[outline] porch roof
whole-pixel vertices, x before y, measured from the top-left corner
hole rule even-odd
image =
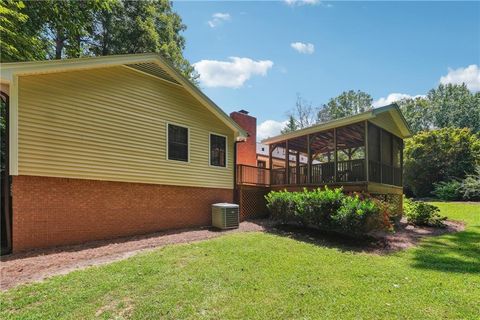
[[[317,124],[306,128],[268,138],[263,140],[262,143],[269,145],[300,137],[307,135],[341,127],[363,121],[368,120],[374,121],[375,124],[387,130],[394,128],[400,138],[406,138],[411,136],[411,131],[397,104],[396,103],[377,108],[358,114]]]

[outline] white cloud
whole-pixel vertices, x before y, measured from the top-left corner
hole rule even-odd
[[[480,66],[472,64],[465,68],[459,68],[454,70],[450,68],[447,75],[440,77],[440,83],[443,84],[451,83],[452,84],[460,84],[465,83],[468,89],[472,91],[480,91]]]
[[[285,3],[290,6],[294,6],[309,5],[315,5],[320,3],[320,1],[318,0],[284,0]]]
[[[229,13],[214,13],[212,16],[211,20],[208,21],[208,25],[212,28],[214,28],[222,24],[223,22],[231,20],[231,17]]]
[[[315,49],[313,44],[309,43],[295,42],[290,44],[291,47],[298,52],[304,54],[313,54]]]
[[[258,125],[257,128],[257,140],[260,141],[269,137],[272,137],[277,135],[280,134],[281,129],[286,125],[288,121],[278,122],[280,121],[271,120],[267,120]]]
[[[420,97],[425,97],[425,95],[417,95],[413,96],[408,94],[400,93],[391,93],[386,97],[382,97],[372,102],[373,107],[379,107],[388,105],[401,100],[404,99],[412,99]]]
[[[239,88],[243,86],[246,81],[255,75],[266,76],[267,72],[273,66],[273,62],[269,60],[262,60],[256,61],[249,58],[233,57],[229,57],[229,61],[207,60],[202,60],[193,64],[194,67],[199,74],[199,79],[201,83],[207,87],[218,87]]]

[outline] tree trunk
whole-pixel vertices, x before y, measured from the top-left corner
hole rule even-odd
[[[62,53],[65,43],[64,33],[63,30],[59,29],[58,31],[57,29],[57,33],[55,41],[55,59],[61,59],[62,57]]]

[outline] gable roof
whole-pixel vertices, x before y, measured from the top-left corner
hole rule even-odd
[[[375,121],[375,124],[382,126],[380,122],[385,121],[392,122],[398,129],[401,138],[406,138],[412,135],[409,126],[396,103],[373,109],[362,113],[325,122],[302,129],[272,137],[262,140],[262,143],[267,144],[271,144],[317,132],[328,130],[367,120]],[[388,115],[389,117],[387,120],[383,119],[382,115]]]
[[[236,139],[241,140],[247,138],[247,133],[217,105],[198,88],[177,71],[174,66],[158,53],[147,53],[145,54],[111,55],[111,56],[90,57],[71,59],[5,63],[0,63],[0,81],[3,83],[13,83],[16,76],[27,75],[62,72],[100,68],[115,66],[123,66],[168,82],[175,85],[181,86],[211,112],[226,124],[230,128],[234,131]]]

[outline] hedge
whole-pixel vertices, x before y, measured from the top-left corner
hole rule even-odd
[[[392,211],[386,203],[362,194],[355,194],[349,195],[345,194],[341,188],[335,189],[321,189],[319,188],[312,191],[306,189],[302,192],[272,191],[266,196],[267,206],[271,215],[271,219],[284,223],[298,223],[308,226],[353,236],[363,235],[371,231],[391,229],[392,227],[390,220]]]

